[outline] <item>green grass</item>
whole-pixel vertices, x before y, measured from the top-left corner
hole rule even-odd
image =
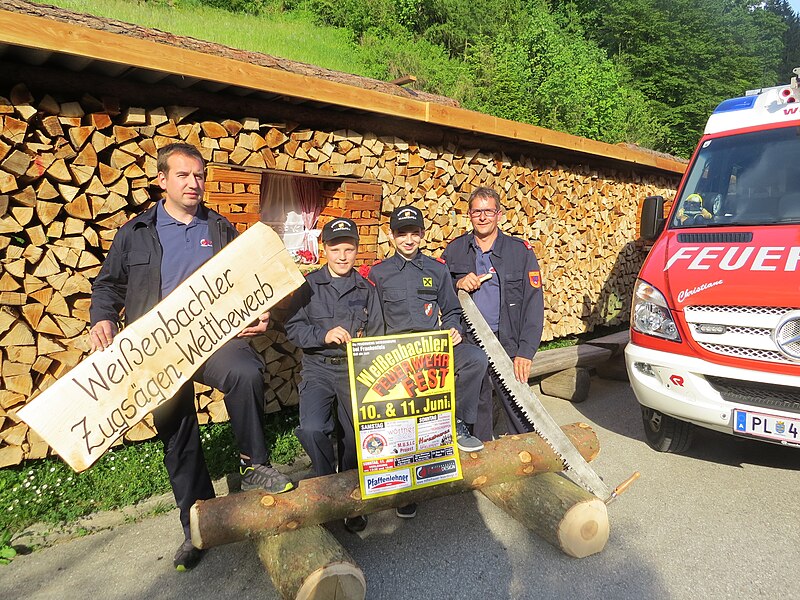
[[[33,461],[15,468],[0,469],[0,533],[6,531],[17,532],[36,522],[59,523],[69,522],[95,511],[112,509],[133,504],[147,498],[171,490],[163,461],[162,443],[154,441],[126,444],[113,448],[89,469],[81,473],[76,473],[58,458]],[[212,478],[218,478],[238,468],[238,453],[230,425],[224,423],[202,426],[201,433],[205,455]],[[265,429],[267,445],[272,449],[271,460],[279,464],[289,464],[302,450],[293,432],[297,419],[297,410],[285,409],[267,417]]]
[[[314,24],[314,15],[304,11],[270,12],[259,15],[233,13],[192,2],[175,2],[175,7],[163,4],[143,3],[127,0],[47,0],[46,4],[52,4],[71,11],[109,18],[222,44],[235,48],[269,54],[352,74],[365,75],[369,72],[363,52],[352,38],[352,33],[344,29]]]

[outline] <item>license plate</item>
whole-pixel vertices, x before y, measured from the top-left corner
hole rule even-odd
[[[795,443],[800,443],[800,419],[780,417],[755,412],[740,410],[734,410],[734,431],[741,434]]]

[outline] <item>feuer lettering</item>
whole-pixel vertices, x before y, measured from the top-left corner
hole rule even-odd
[[[723,246],[711,246],[702,248],[698,246],[683,246],[674,252],[667,260],[664,269],[666,271],[679,264],[684,264],[687,270],[707,270],[717,268],[726,271],[733,271],[745,269],[752,271],[780,271],[791,272],[796,271],[800,262],[800,246],[785,247],[771,246],[758,247],[750,246],[731,246],[727,248]]]

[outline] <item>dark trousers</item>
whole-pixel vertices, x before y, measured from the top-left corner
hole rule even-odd
[[[523,417],[515,407],[514,401],[502,386],[494,371],[490,367],[483,380],[479,399],[477,420],[472,433],[482,441],[489,441],[493,440],[494,424],[494,410],[492,390],[494,387],[506,418],[507,432],[512,434],[519,433],[525,433],[533,431],[531,424]]]
[[[241,453],[249,457],[253,463],[261,464],[269,461],[263,433],[264,399],[263,362],[246,340],[234,338],[216,351],[196,373],[193,379],[222,391],[234,434]],[[173,398],[153,411],[154,424],[165,449],[164,463],[167,469],[186,538],[190,538],[189,521],[189,510],[196,501],[213,498],[215,494],[203,454],[195,406],[192,382],[187,382]]]
[[[321,357],[304,355],[300,381],[298,388],[300,397],[299,410],[299,425],[296,429],[296,434],[303,447],[311,459],[313,470],[317,476],[328,475],[336,472],[336,463],[330,436],[336,426],[333,414],[334,405],[343,436],[342,442],[339,446],[340,454],[340,471],[358,468],[349,378],[346,363],[339,365],[324,363]]]
[[[488,360],[484,352],[479,347],[463,342],[453,346],[455,378],[456,417],[471,425],[475,424],[478,419],[478,408],[481,389],[488,365]]]

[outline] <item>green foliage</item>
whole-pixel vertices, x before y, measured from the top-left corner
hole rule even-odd
[[[234,13],[204,5],[198,0],[170,0],[142,3],[125,0],[47,0],[51,3],[67,9],[115,19],[214,42],[241,49],[269,54],[345,72],[367,75],[364,53],[354,42],[352,32],[344,29],[319,25],[315,15],[297,5],[292,12],[282,12],[284,6],[277,0],[270,0],[265,12],[258,16],[242,13]]]
[[[0,565],[4,565],[9,564],[16,555],[16,551],[11,544],[11,540],[12,534],[10,530],[0,530]]]
[[[780,39],[786,26],[777,15],[765,9],[763,4],[744,0],[600,0],[594,3],[584,2],[578,4],[600,44],[629,70],[636,88],[653,102],[656,117],[667,127],[665,143],[659,149],[687,156],[696,143],[706,119],[717,103],[725,98],[741,95],[746,89],[778,84],[781,48]]]
[[[161,442],[147,441],[114,447],[89,469],[81,473],[75,473],[62,461],[54,458],[34,462],[15,468],[0,469],[0,531],[18,531],[35,522],[43,521],[53,523],[68,522],[95,511],[112,509],[133,504],[147,498],[171,490],[164,465]],[[210,475],[215,479],[238,469],[238,452],[229,423],[201,426],[201,437]],[[265,439],[272,451],[271,460],[275,463],[286,464],[294,460],[302,450],[293,432],[298,418],[297,410],[285,410],[267,417],[265,425]]]
[[[793,68],[800,65],[800,21],[786,0],[486,0],[148,0],[142,3],[119,0],[55,0],[58,5],[230,45],[385,80],[413,73],[417,78],[416,88],[454,98],[468,108],[612,143],[627,142],[686,156],[691,152],[711,111],[720,100],[742,94],[747,89],[787,82]]]

